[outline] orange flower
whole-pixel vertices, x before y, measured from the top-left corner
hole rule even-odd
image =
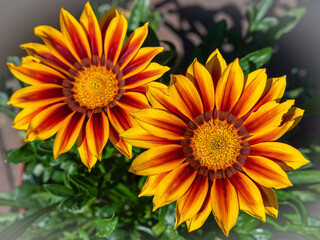
[[[82,162],[90,169],[96,163],[97,159],[101,160],[102,151],[108,140],[124,155],[131,157],[132,146],[125,141],[118,135],[134,125],[133,120],[129,114],[141,109],[149,107],[145,94],[145,84],[161,77],[169,68],[150,61],[162,51],[162,47],[141,47],[148,33],[148,23],[134,31],[124,43],[127,30],[127,21],[123,14],[119,15],[115,8],[103,15],[99,23],[88,1],[85,7],[79,22],[69,13],[62,8],[60,18],[61,32],[49,26],[39,26],[35,28],[35,34],[43,39],[45,44],[31,43],[23,44],[22,48],[26,50],[30,56],[24,59],[20,66],[8,64],[11,71],[17,78],[31,86],[18,90],[11,98],[8,104],[19,107],[24,108],[15,119],[13,127],[20,129],[27,130],[26,141],[47,139],[57,133],[53,146],[54,158],[56,158],[62,153],[69,151],[76,141]]]
[[[297,149],[283,143],[273,142],[297,124],[303,115],[303,110],[292,106],[294,101],[290,100],[280,103],[286,84],[285,77],[267,79],[265,69],[258,69],[245,77],[237,59],[228,66],[217,49],[209,56],[205,67],[195,59],[188,69],[186,75],[172,75],[170,87],[157,83],[148,84],[147,97],[154,108],[142,110],[132,114],[139,124],[120,135],[134,146],[150,149],[138,156],[132,163],[130,171],[136,174],[149,176],[139,196],[153,196],[154,210],[164,205],[176,201],[176,227],[186,221],[189,232],[200,228],[212,212],[218,224],[226,236],[237,221],[239,208],[251,215],[265,221],[267,214],[277,217],[278,205],[276,196],[272,188],[284,188],[292,185],[284,171],[296,169],[308,162]]]

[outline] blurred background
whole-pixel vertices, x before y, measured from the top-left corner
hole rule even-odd
[[[320,67],[318,59],[320,55],[320,0],[276,0],[268,15],[282,17],[288,10],[301,6],[306,8],[306,13],[296,27],[288,33],[283,35],[280,40],[274,41],[273,56],[266,66],[268,77],[276,77],[287,75],[289,95],[286,97],[298,97],[297,103],[309,104],[310,112],[306,113],[299,125],[288,137],[289,141],[297,148],[308,148],[312,145],[320,145],[319,115],[316,111],[319,105],[320,97],[316,95],[305,102],[305,97],[312,94],[320,85]],[[225,20],[228,28],[236,28],[244,35],[249,24],[245,18],[245,9],[249,8],[251,2],[257,3],[261,1],[236,0],[212,1],[208,0],[150,0],[151,11],[160,11],[163,20],[159,27],[158,36],[160,40],[171,41],[175,46],[178,53],[178,64],[175,70],[176,73],[183,73],[193,59],[196,47],[204,41],[211,26],[220,21]],[[2,76],[0,86],[13,89],[18,88],[17,81],[13,79],[6,65],[8,56],[23,56],[27,54],[18,46],[24,43],[31,42],[41,42],[39,38],[34,35],[33,28],[39,25],[49,25],[59,29],[59,14],[62,6],[78,19],[82,11],[86,0],[0,0],[0,29],[1,33],[0,46],[0,72]],[[22,146],[23,141],[18,131],[11,128],[12,120],[0,111],[0,192],[10,192],[20,180],[18,179],[19,165],[8,165],[4,161],[6,151]],[[120,4],[130,9],[133,1],[111,1],[93,0],[89,2],[94,6],[104,3],[115,3]],[[320,217],[319,198],[317,202],[308,205],[309,216]],[[222,50],[226,53],[233,53],[233,45],[227,43],[222,45]],[[300,89],[302,80],[307,87],[298,92],[290,92],[290,89]],[[229,62],[233,58],[242,56],[226,55]],[[0,212],[7,212],[8,208],[1,207]]]

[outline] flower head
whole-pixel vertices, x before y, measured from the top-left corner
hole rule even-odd
[[[265,69],[258,69],[245,77],[237,59],[228,66],[217,49],[210,56],[204,66],[195,59],[188,69],[186,75],[172,75],[169,87],[159,83],[148,83],[147,97],[154,108],[142,110],[132,114],[139,124],[120,135],[133,145],[149,149],[137,157],[132,163],[130,171],[136,174],[149,176],[139,196],[153,196],[154,210],[164,205],[176,201],[176,226],[186,221],[189,232],[202,226],[212,211],[218,224],[227,236],[238,218],[239,208],[251,215],[265,221],[266,213],[277,218],[278,206],[276,195],[272,189],[284,188],[292,185],[285,172],[300,167],[308,162],[298,150],[286,144],[275,141],[298,123],[303,114],[303,110],[292,106],[294,101],[290,100],[280,103],[286,84],[285,77],[267,79]]]
[[[17,78],[31,86],[18,90],[7,103],[24,109],[15,117],[14,128],[27,130],[26,141],[46,139],[56,134],[53,149],[55,159],[62,153],[69,151],[76,141],[82,162],[90,169],[96,163],[97,159],[101,160],[102,150],[109,139],[118,150],[130,158],[132,146],[125,141],[118,135],[134,125],[133,120],[129,114],[141,109],[149,107],[145,94],[145,84],[158,78],[169,69],[151,61],[155,56],[162,51],[163,47],[141,47],[148,33],[148,23],[137,29],[125,40],[127,29],[127,20],[113,8],[98,21],[88,1],[85,6],[79,22],[69,13],[62,8],[60,18],[61,32],[49,26],[39,26],[35,28],[35,34],[43,40],[44,44],[32,43],[23,44],[22,48],[26,50],[30,56],[24,59],[23,63],[19,66],[8,64],[11,71]]]

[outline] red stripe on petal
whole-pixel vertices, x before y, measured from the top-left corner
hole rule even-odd
[[[109,138],[112,143],[117,149],[118,151],[127,157],[130,158],[132,157],[132,146],[126,142],[120,137],[119,138],[119,133],[113,128],[111,124],[109,124]]]
[[[145,95],[141,93],[133,92],[128,92],[124,93],[117,103],[119,106],[129,112],[135,112],[141,109],[143,109],[150,108],[150,107],[147,100]]]

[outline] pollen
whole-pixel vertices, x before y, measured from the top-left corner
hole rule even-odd
[[[225,121],[221,121],[217,119],[204,124],[197,129],[194,133],[193,143],[193,153],[196,159],[200,160],[200,164],[214,170],[219,169],[224,169],[235,162],[237,157],[240,153],[241,147],[241,139],[237,133],[237,129],[232,125],[229,124]]]
[[[108,71],[106,68],[99,66],[90,66],[90,67],[78,72],[75,78],[74,86],[73,86],[72,90],[74,93],[73,98],[78,102],[81,107],[83,106],[89,109],[94,109],[99,107],[103,107],[113,100],[114,96],[118,94],[118,81],[115,77],[113,73]]]

